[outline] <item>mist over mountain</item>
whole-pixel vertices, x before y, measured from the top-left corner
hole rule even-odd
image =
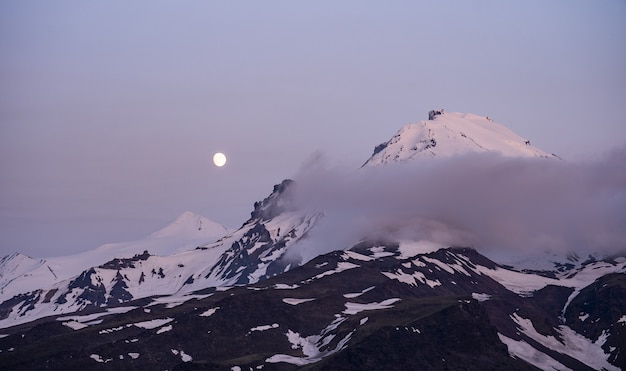
[[[592,252],[614,253],[623,251],[626,238],[626,147],[609,150],[603,157],[592,162],[572,162],[554,157],[510,157],[496,151],[472,152],[444,157],[429,156],[411,161],[399,161],[380,166],[368,166],[356,171],[331,164],[329,160],[319,154],[303,167],[297,177],[293,193],[294,202],[304,209],[324,211],[325,217],[319,228],[323,230],[313,235],[306,247],[295,246],[306,259],[361,239],[402,240],[429,240],[449,246],[472,246],[486,250],[501,249],[534,252],[575,253],[584,254]]]

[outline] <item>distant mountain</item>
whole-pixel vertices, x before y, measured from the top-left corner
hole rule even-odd
[[[11,279],[4,286],[4,300],[0,304],[0,328],[27,322],[56,313],[66,313],[98,307],[108,306],[155,295],[183,294],[206,288],[251,283],[270,277],[289,269],[292,263],[281,259],[288,246],[302,238],[314,225],[320,214],[305,215],[289,209],[289,187],[292,181],[285,181],[275,186],[272,194],[262,201],[255,203],[250,219],[237,230],[210,244],[205,244],[208,236],[226,229],[192,213],[184,213],[174,222],[143,240],[134,243],[105,245],[93,251],[65,258],[52,259],[56,265],[43,261],[39,264],[29,263],[34,269]],[[70,276],[67,269],[60,275],[57,266],[83,269]],[[166,249],[179,252],[167,255],[153,255]],[[200,242],[205,245],[192,247],[189,242]],[[5,274],[0,265],[0,276]],[[209,226],[204,232],[202,225]],[[94,265],[86,265],[86,260]]]
[[[164,256],[191,249],[204,244],[214,241],[228,233],[228,229],[224,226],[199,215],[187,211],[182,214],[173,222],[143,239],[134,241],[105,244],[95,249],[74,255],[41,259],[34,259],[18,253],[6,256],[0,259],[0,303],[18,294],[44,288],[56,283],[69,279],[92,267],[98,266],[116,258],[130,258],[145,251],[152,255]]]
[[[316,226],[325,218],[323,212],[303,212],[293,200],[294,182],[286,180],[276,185],[268,197],[254,204],[250,217],[239,229],[193,247],[164,243],[180,236],[191,236],[221,229],[206,219],[189,213],[137,244],[107,245],[85,254],[95,259],[105,252],[115,255],[86,267],[70,276],[44,281],[45,272],[61,272],[46,259],[36,260],[17,254],[0,259],[0,282],[9,282],[2,289],[15,291],[0,302],[0,365],[8,369],[130,369],[281,370],[448,369],[453,370],[626,369],[626,257],[595,255],[516,256],[503,251],[496,262],[473,248],[446,246],[423,240],[363,240],[336,246],[324,246],[324,251],[335,250],[300,263],[287,255],[290,247],[315,241],[307,237],[324,231]],[[406,126],[376,150],[364,166],[374,166],[415,159],[453,156],[488,151],[516,157],[552,157],[488,118],[439,110],[429,113],[429,120]],[[139,246],[153,246],[152,250],[139,251]]]
[[[364,165],[378,165],[421,158],[444,157],[455,156],[475,152],[492,152],[511,157],[556,157],[556,155],[549,154],[531,145],[530,141],[519,136],[504,126],[494,122],[491,118],[472,114],[456,113],[450,113],[443,110],[435,110],[429,112],[429,120],[406,125],[399,130],[391,139],[375,147],[374,152]]]
[[[186,211],[169,224],[161,229],[149,235],[152,238],[175,237],[185,236],[185,238],[190,238],[216,239],[228,233],[228,228],[209,219],[189,211]]]

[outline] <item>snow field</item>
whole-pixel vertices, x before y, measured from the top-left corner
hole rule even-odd
[[[334,339],[335,335],[329,333],[338,327],[346,319],[339,315],[334,321],[321,331],[320,335],[314,335],[303,337],[298,333],[290,330],[285,334],[293,350],[300,349],[304,357],[298,357],[290,355],[280,354],[274,355],[264,360],[269,363],[276,363],[283,362],[301,366],[308,364],[314,363],[325,357],[335,353],[343,349],[351,337],[354,332],[351,332],[338,342],[334,349],[321,350],[325,347]]]
[[[521,317],[515,313],[511,317],[522,333],[541,344],[560,353],[566,354],[582,362],[595,369],[605,369],[609,371],[618,371],[619,369],[608,362],[609,355],[604,353],[604,351],[601,347],[606,340],[607,333],[602,335],[598,340],[594,342],[577,333],[567,326],[562,325],[556,330],[560,335],[561,339],[557,339],[552,336],[546,336],[539,333],[534,327],[530,320]],[[529,352],[517,341],[513,346],[513,352],[519,349],[522,353],[518,354],[520,358],[527,360],[521,356],[528,356]],[[510,350],[511,355],[517,355]],[[530,353],[536,357],[536,353]]]

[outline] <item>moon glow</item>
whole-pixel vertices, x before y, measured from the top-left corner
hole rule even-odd
[[[214,166],[220,167],[224,166],[226,162],[226,156],[222,153],[218,153],[215,153],[213,157],[213,163],[216,165]]]

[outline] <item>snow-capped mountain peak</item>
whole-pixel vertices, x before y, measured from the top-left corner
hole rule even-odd
[[[229,232],[228,228],[223,225],[213,221],[207,218],[189,211],[185,211],[172,222],[161,229],[149,235],[149,237],[157,238],[158,237],[171,237],[181,235],[199,237],[213,238],[216,239],[225,235]]]
[[[73,255],[40,259],[33,259],[22,254],[16,253],[0,258],[0,302],[18,294],[44,288],[71,278],[92,267],[98,266],[116,258],[118,259],[131,258],[146,251],[151,255],[166,256],[194,249],[198,246],[212,242],[226,235],[230,232],[226,227],[205,217],[187,211],[183,213],[172,222],[165,227],[140,240],[104,244],[94,249]]]
[[[493,152],[510,157],[542,157],[546,158],[556,157],[531,145],[529,140],[523,138],[504,126],[494,122],[491,118],[472,114],[449,112],[442,110],[429,111],[429,119],[415,123],[403,126],[390,140],[375,147],[373,155],[363,165],[378,165],[419,158],[447,157],[475,152]]]
[[[14,253],[0,258],[0,288],[13,279],[25,273],[40,267],[45,262],[41,259],[34,259],[20,253]]]

